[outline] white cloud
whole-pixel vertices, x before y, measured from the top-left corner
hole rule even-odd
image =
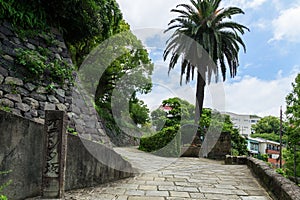
[[[279,17],[272,22],[274,30],[274,34],[272,39],[270,41],[286,40],[292,42],[300,42],[300,25],[299,27],[300,21],[300,5],[297,6],[286,10],[281,11]]]
[[[188,3],[189,5],[189,0],[150,0],[152,1],[146,0],[117,0],[118,3],[122,11],[124,17],[127,22],[131,25],[132,29],[147,28],[159,28],[166,29],[169,22],[173,18],[177,15],[169,11],[177,6],[176,5],[183,3]],[[225,0],[221,5],[222,7],[235,6],[241,7],[243,10],[250,9],[248,8],[254,9],[259,7],[263,5],[268,0]]]
[[[178,97],[186,100],[194,104],[195,98],[194,86],[193,85],[185,84],[183,83],[181,87],[179,82],[180,78],[180,74],[175,70],[172,70],[168,76],[168,68],[167,64],[161,61],[162,62],[156,62],[152,80],[153,85],[152,92],[148,94],[139,96],[148,106],[151,110],[153,110],[157,108],[161,104],[163,100],[173,97]]]
[[[255,21],[253,21],[249,24],[250,30],[254,30],[256,29],[264,31],[269,31],[269,29],[272,24],[272,20],[269,20],[262,18],[260,19],[259,19]]]
[[[248,5],[246,6],[249,6],[251,8],[256,8],[264,4],[267,0],[254,0],[252,1],[247,1]]]
[[[227,5],[232,6],[236,6],[242,8],[243,10],[250,9],[255,9],[261,6],[266,2],[268,1],[266,0],[224,0],[222,4],[223,6]]]
[[[286,107],[285,98],[290,91],[291,93],[291,84],[294,80],[296,76],[299,71],[299,68],[295,68],[290,75],[283,77],[279,70],[277,79],[269,81],[259,79],[256,77],[244,76],[240,82],[228,83],[225,84],[226,102],[226,110],[229,111],[242,114],[256,114],[262,116],[273,115],[277,116],[279,114],[279,110],[280,106]]]
[[[125,19],[132,27],[132,29],[143,28],[161,28],[165,29],[170,20],[175,17],[170,12],[171,9],[175,8],[178,4],[182,3],[186,3],[189,1],[187,0],[150,0],[152,1],[146,0],[116,0],[119,4]]]

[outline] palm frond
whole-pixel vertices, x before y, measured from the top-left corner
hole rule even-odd
[[[179,14],[179,16],[171,20],[165,32],[172,30],[175,31],[168,40],[163,56],[165,61],[170,54],[171,57],[169,65],[169,70],[173,69],[181,56],[181,68],[180,85],[184,76],[187,83],[194,78],[196,67],[201,72],[202,76],[206,76],[209,82],[213,76],[218,80],[218,67],[219,67],[224,81],[225,80],[227,67],[231,77],[235,77],[239,63],[238,57],[241,46],[246,53],[246,46],[241,37],[247,31],[251,31],[247,27],[236,22],[227,20],[238,14],[244,14],[243,10],[237,7],[219,8],[221,0],[190,0],[190,4],[180,4],[176,6],[176,9],[172,9],[171,12]],[[207,52],[204,54],[204,50]]]

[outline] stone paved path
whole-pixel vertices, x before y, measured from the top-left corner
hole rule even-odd
[[[247,166],[241,165],[225,165],[221,162],[198,158],[178,158],[180,159],[158,157],[147,153],[141,152],[133,148],[117,148],[115,150],[132,163],[134,167],[142,173],[134,177],[122,180],[92,188],[70,191],[66,193],[66,200],[127,200],[163,200],[204,199],[237,200],[270,200],[272,199],[264,189],[259,184],[253,176]]]

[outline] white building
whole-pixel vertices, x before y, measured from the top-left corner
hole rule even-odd
[[[224,114],[229,115],[232,122],[233,122],[234,128],[238,129],[240,134],[245,137],[250,137],[250,136],[252,132],[251,126],[257,123],[261,118],[257,116],[251,115],[245,115],[237,114],[229,112],[225,112]]]
[[[260,155],[267,154],[268,156],[268,162],[272,163],[274,166],[279,167],[280,143],[264,139],[260,138],[252,138],[250,137],[246,139],[248,143],[247,147],[251,155]]]

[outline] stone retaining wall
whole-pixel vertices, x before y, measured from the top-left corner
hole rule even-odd
[[[263,161],[256,159],[252,157],[248,157],[247,165],[252,171],[260,180],[262,184],[267,190],[271,192],[276,199],[281,200],[300,200],[300,187],[288,179],[277,173]]]
[[[31,50],[35,50],[39,47],[49,50],[50,59],[58,58],[72,64],[72,62],[68,54],[68,51],[61,35],[57,30],[52,29],[51,33],[40,34],[33,38],[26,38],[20,39],[16,34],[10,24],[6,22],[0,21],[0,44],[1,48],[0,55],[0,106],[5,107],[16,115],[22,116],[37,122],[44,123],[45,107],[60,110],[71,112],[72,96],[71,85],[67,83],[62,86],[55,84],[52,92],[48,92],[46,88],[49,84],[45,81],[44,83],[40,83],[33,81],[26,81],[27,77],[24,75],[30,73],[22,66],[17,64],[16,59],[17,53],[17,49]],[[49,44],[48,39],[52,37],[53,42]]]
[[[223,132],[218,136],[220,137],[215,137],[213,133],[208,136],[208,141],[205,145],[205,142],[202,144],[200,152],[200,157],[208,157],[206,158],[221,160],[225,160],[226,155],[230,154],[231,152],[231,134],[228,132]],[[207,156],[203,156],[203,152],[207,152]]]
[[[6,171],[11,170],[10,174],[0,175],[0,185],[1,185],[12,179],[12,183],[2,191],[10,199],[17,200],[41,195],[43,157],[44,125],[0,110],[0,171]],[[133,174],[133,170],[131,164],[126,161],[118,154],[111,149],[103,145],[72,135],[68,135],[67,159],[66,172],[66,179],[65,188],[68,190],[93,186],[112,181],[128,177]],[[88,151],[86,147],[94,151],[93,155]],[[108,159],[110,162],[103,163],[104,158]]]
[[[46,78],[41,81],[27,79],[28,69],[17,63],[17,49],[32,50],[36,50],[42,48],[47,51],[49,61],[57,59],[67,62],[70,66],[73,65],[62,35],[54,28],[48,33],[39,34],[32,38],[24,38],[20,39],[10,24],[4,21],[0,21],[0,110],[6,110],[16,115],[24,117],[40,123],[44,123],[45,113],[45,109],[52,110],[62,110],[67,112],[69,121],[68,127],[79,133],[81,137],[91,140],[99,142],[109,147],[113,146],[102,125],[98,121],[98,116],[92,104],[84,99],[84,95],[86,95],[80,86],[80,82],[77,78],[74,84],[67,81],[63,85],[49,82]],[[76,77],[76,72],[72,74]],[[52,88],[49,88],[50,83]]]

